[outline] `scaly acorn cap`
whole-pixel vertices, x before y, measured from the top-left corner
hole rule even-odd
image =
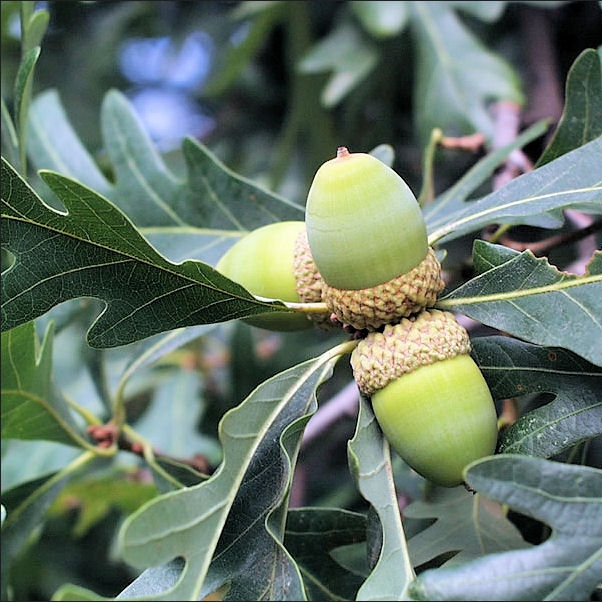
[[[302,228],[299,232],[295,241],[293,259],[293,269],[298,296],[303,303],[323,303],[322,294],[325,283],[321,275],[318,270],[310,250],[307,235],[306,228]],[[340,328],[341,324],[331,321],[331,311],[321,313],[308,313],[307,316],[317,327],[327,330]]]
[[[430,246],[426,256],[414,269],[389,281],[375,286],[357,290],[342,290],[323,283],[322,298],[330,310],[343,325],[349,325],[358,330],[376,330],[386,324],[393,324],[404,318],[434,305],[439,294],[445,287],[440,263]]]
[[[421,475],[439,485],[452,487],[463,482],[463,469],[470,462],[494,453],[497,441],[497,413],[489,388],[479,368],[470,355],[470,340],[468,334],[451,313],[433,309],[424,311],[395,325],[387,325],[382,332],[373,332],[359,342],[350,359],[355,379],[361,392],[370,398],[376,418],[386,438],[401,457]]]
[[[322,277],[328,285],[342,290],[363,289],[384,283],[410,271],[425,259],[428,249],[426,226],[420,207],[411,189],[396,172],[374,156],[364,153],[350,153],[346,147],[339,147],[336,158],[324,162],[315,173],[307,198],[305,218],[311,252]]]
[[[458,323],[453,313],[434,309],[430,309],[410,318],[404,318],[396,325],[387,324],[381,332],[373,332],[359,342],[350,359],[355,381],[363,394],[369,397],[403,375],[413,372],[422,366],[469,353],[471,348],[470,339],[466,329]]]

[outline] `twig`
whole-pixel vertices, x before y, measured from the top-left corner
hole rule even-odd
[[[602,218],[595,221],[592,220],[588,225],[573,231],[560,233],[540,241],[530,242],[515,241],[506,235],[500,239],[500,243],[508,247],[519,251],[530,250],[536,255],[542,256],[547,254],[552,250],[561,246],[586,239],[596,232],[602,230]],[[590,243],[588,249],[587,257],[590,257],[596,247],[595,239],[593,239],[593,249]]]
[[[305,428],[302,445],[306,446],[325,431],[343,415],[354,416],[357,412],[358,408],[359,396],[358,389],[355,381],[350,381],[347,385],[331,398],[331,400],[321,406],[311,418]]]
[[[494,118],[494,132],[492,142],[492,149],[500,148],[509,144],[517,138],[521,124],[521,106],[514,101],[501,101],[496,103],[490,108]],[[510,154],[502,166],[493,177],[493,189],[497,190],[516,177],[533,169],[533,164],[521,149],[515,149]]]

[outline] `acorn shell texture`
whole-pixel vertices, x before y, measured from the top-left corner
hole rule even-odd
[[[451,312],[432,309],[402,320],[399,324],[385,326],[382,332],[372,332],[358,343],[351,356],[351,364],[356,382],[360,391],[371,399],[376,418],[386,438],[399,455],[421,475],[439,485],[454,486],[462,483],[462,471],[469,462],[494,453],[497,440],[497,413],[489,388],[479,368],[470,355],[470,340],[467,332]]]
[[[392,169],[372,155],[364,153],[349,153],[345,147],[340,147],[336,157],[321,165],[314,176],[307,198],[305,218],[310,248],[319,271],[327,284],[338,289],[361,289],[381,284],[409,271],[425,258],[428,248],[426,228],[420,207],[412,191],[403,179]]]
[[[305,223],[301,221],[283,221],[269,224],[258,228],[248,233],[238,240],[218,261],[216,269],[229,278],[240,284],[255,296],[276,299],[286,302],[300,302],[294,272],[294,256],[297,237],[305,230]],[[255,326],[272,330],[297,330],[312,327],[312,323],[304,313],[296,313],[261,314],[243,319],[248,323]]]

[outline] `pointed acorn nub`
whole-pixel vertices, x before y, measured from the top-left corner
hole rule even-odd
[[[420,474],[438,485],[452,487],[462,483],[464,466],[475,460],[494,453],[497,441],[497,413],[491,393],[481,371],[470,355],[470,340],[468,334],[451,313],[433,309],[402,320],[399,324],[385,326],[383,332],[373,332],[359,342],[350,359],[355,379],[361,392],[370,398],[376,418],[387,440],[405,462]]]
[[[342,290],[363,289],[384,283],[410,271],[425,259],[428,249],[426,227],[419,204],[409,186],[396,172],[374,156],[364,153],[349,153],[345,147],[339,147],[336,158],[327,161],[320,166],[313,179],[307,198],[305,218],[310,248],[320,274],[328,285]]]

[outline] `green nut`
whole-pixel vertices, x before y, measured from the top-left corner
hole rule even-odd
[[[361,392],[370,398],[376,418],[385,436],[393,448],[407,464],[427,479],[441,486],[452,487],[462,483],[464,467],[470,462],[494,453],[497,442],[497,413],[489,388],[479,368],[470,355],[470,341],[468,334],[451,313],[438,310],[425,310],[415,317],[402,319],[398,324],[385,326],[382,332],[373,332],[360,342],[350,357],[355,379]]]
[[[428,245],[426,227],[419,204],[406,182],[393,170],[372,155],[361,153],[349,153],[345,147],[340,147],[335,158],[327,161],[317,170],[308,193],[305,217],[309,246],[318,270],[324,280],[323,299],[340,322],[358,329],[374,330],[433,305],[444,286],[439,261]]]
[[[321,291],[319,275],[315,275],[312,282],[313,288],[309,289],[298,281],[295,270],[303,269],[303,283],[311,279],[308,272],[311,268],[310,260],[305,256],[302,262],[298,256],[307,245],[304,221],[284,221],[272,223],[258,228],[241,237],[220,259],[216,265],[217,270],[232,280],[240,284],[255,296],[295,303],[319,302],[321,298]],[[316,325],[309,317],[314,315],[301,312],[259,314],[243,319],[246,323],[265,329],[279,331],[289,331],[302,330]]]

